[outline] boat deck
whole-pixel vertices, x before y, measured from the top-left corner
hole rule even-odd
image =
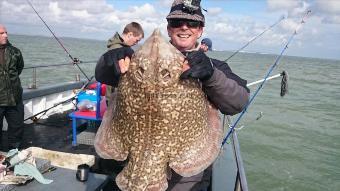
[[[25,131],[24,129],[24,134],[23,141],[21,147],[22,149],[34,146],[35,147],[40,147],[46,149],[65,152],[81,154],[88,154],[95,155],[95,151],[93,146],[87,145],[80,145],[77,147],[72,147],[71,142],[72,136],[71,129],[71,120],[64,116],[67,116],[67,113],[63,114],[50,116],[48,119],[40,119],[37,123],[27,124],[24,125]],[[3,134],[2,142],[3,150],[9,149],[7,147],[6,134],[6,130]]]
[[[51,116],[46,119],[40,120],[36,123],[30,124],[25,124],[25,131],[21,150],[30,147],[38,147],[49,150],[71,153],[78,154],[86,154],[95,156],[95,164],[90,168],[90,172],[97,174],[101,174],[108,175],[104,186],[100,189],[103,191],[120,191],[114,181],[116,175],[122,170],[124,163],[113,160],[101,159],[96,153],[93,145],[80,144],[76,147],[72,147],[72,120],[67,117],[68,112],[65,113]],[[234,154],[233,144],[227,144],[214,164],[213,173],[212,186],[211,190],[215,191],[220,190],[235,190],[234,186],[237,179],[238,172]],[[88,127],[87,129],[86,124],[77,128],[78,136],[78,143],[82,143],[79,137],[80,132],[86,132],[90,129],[95,133],[96,127]],[[2,141],[1,146],[6,147],[5,141],[3,138]],[[242,190],[247,190],[246,185]],[[2,133],[6,136],[6,131]],[[3,151],[7,151],[4,148]],[[93,124],[89,125],[93,126]]]
[[[29,124],[25,124],[25,128],[23,140],[23,143],[20,149],[24,149],[30,147],[39,147],[45,149],[56,151],[79,154],[85,154],[92,155],[96,156],[95,163],[91,168],[89,172],[108,175],[108,179],[110,179],[113,181],[107,181],[106,186],[101,190],[119,190],[115,184],[113,180],[116,173],[122,169],[122,164],[113,160],[107,160],[99,158],[96,153],[93,145],[88,145],[80,144],[76,147],[72,147],[72,121],[67,117],[67,113],[63,113],[65,114],[60,114],[51,116],[47,119],[42,119],[35,123]],[[7,142],[5,138],[7,133],[8,132],[4,131],[1,146],[2,146],[1,151],[8,151]],[[79,132],[86,129],[85,125],[79,127]]]

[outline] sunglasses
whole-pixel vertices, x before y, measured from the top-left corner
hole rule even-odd
[[[201,23],[200,21],[184,20],[169,20],[169,23],[168,23],[170,27],[174,28],[178,28],[183,26],[185,23],[187,27],[192,28],[197,28],[203,25]]]

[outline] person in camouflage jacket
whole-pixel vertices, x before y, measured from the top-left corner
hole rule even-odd
[[[19,76],[23,70],[24,64],[23,58],[20,50],[12,45],[8,42],[8,37],[6,27],[0,24],[0,128],[2,129],[3,125],[3,120],[5,117],[8,124],[8,148],[1,148],[4,150],[8,149],[19,148],[21,143],[24,127],[23,128],[24,113],[24,109],[22,97],[23,90],[21,84]],[[0,146],[4,147],[2,139],[2,130],[0,134]]]

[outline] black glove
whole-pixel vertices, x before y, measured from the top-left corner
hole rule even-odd
[[[212,65],[210,61],[210,58],[206,56],[204,52],[201,50],[200,50],[198,51],[189,52],[186,58],[187,58],[190,67],[191,68],[184,72],[183,72],[180,78],[182,79],[186,79],[190,77],[199,79],[202,81],[208,80],[212,75],[214,70]]]
[[[118,63],[120,59],[124,59],[127,56],[131,58],[131,57],[134,52],[130,47],[120,47],[122,48],[113,49],[108,51],[100,57],[99,61],[97,63],[95,70],[95,74],[96,80],[102,83],[116,87],[117,87],[121,74],[120,68]]]
[[[128,47],[120,47],[122,48],[113,49],[108,51],[103,55],[104,57],[104,61],[107,65],[112,67],[113,72],[114,76],[119,78],[121,73],[120,68],[118,62],[121,59],[125,59],[125,57],[127,57],[131,58],[131,57],[134,52],[132,48]]]

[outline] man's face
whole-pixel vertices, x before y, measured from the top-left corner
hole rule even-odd
[[[209,51],[208,50],[208,46],[206,44],[202,43],[200,47],[200,49],[204,51],[205,52]]]
[[[168,30],[168,34],[171,39],[171,43],[180,51],[184,51],[194,49],[198,38],[202,35],[203,31],[203,28],[200,22],[196,21],[186,20],[181,19],[178,19],[174,20],[169,20],[167,30]]]
[[[128,39],[125,43],[129,46],[133,46],[137,44],[138,44],[138,42],[142,39],[142,35],[134,36],[132,32],[131,32],[129,33],[128,34]]]
[[[5,27],[1,25],[0,26],[0,45],[2,45],[7,44],[8,38],[7,31]]]

